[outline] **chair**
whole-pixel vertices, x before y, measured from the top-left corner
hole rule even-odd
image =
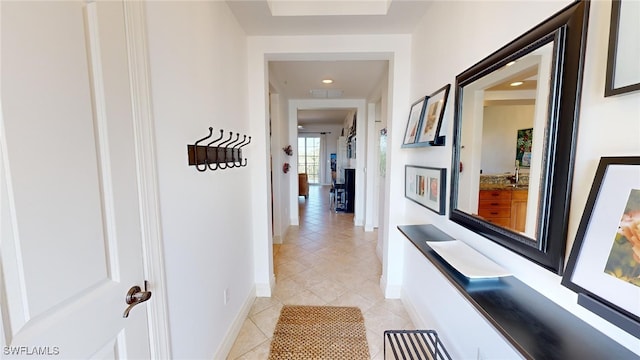
[[[299,187],[299,196],[304,196],[306,200],[307,199],[309,194],[309,190],[308,177],[306,173],[299,173],[299,179],[298,177]]]
[[[330,209],[333,209],[334,204],[335,200],[335,196],[336,180],[336,172],[332,170],[331,175],[332,179],[331,183],[331,187],[329,191],[330,195],[330,201],[329,205]]]

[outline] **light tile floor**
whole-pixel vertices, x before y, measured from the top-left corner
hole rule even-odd
[[[389,329],[415,329],[400,300],[385,299],[379,285],[381,273],[381,264],[376,254],[377,232],[364,232],[363,228],[353,226],[353,215],[331,211],[329,207],[329,187],[311,185],[309,198],[299,197],[300,227],[292,227],[281,245],[274,245],[274,267],[276,278],[276,285],[271,298],[257,298],[227,359],[267,359],[272,336],[283,304],[304,305],[356,306],[360,308],[364,316],[371,359],[383,359],[383,331]]]

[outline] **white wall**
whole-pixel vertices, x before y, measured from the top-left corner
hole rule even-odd
[[[515,167],[517,136],[517,131],[521,129],[532,128],[534,117],[534,105],[506,105],[502,106],[489,106],[484,108],[482,141],[483,149],[488,151],[482,151],[481,160],[482,174],[501,174],[507,172],[514,173]]]
[[[379,226],[380,208],[383,205],[380,200],[381,188],[384,188],[384,179],[379,177],[382,173],[380,170],[380,130],[386,126],[386,112],[383,124],[382,115],[382,100],[386,102],[386,98],[388,94],[388,87],[389,69],[387,63],[387,68],[376,85],[371,93],[367,98],[367,108],[366,129],[363,133],[367,140],[365,173],[367,186],[365,190],[365,231],[372,231]]]
[[[386,201],[386,184],[388,176],[387,172],[388,166],[388,158],[386,155],[383,164],[380,158],[380,154],[388,148],[387,136],[385,136],[385,144],[380,143],[381,137],[379,131],[376,134],[380,153],[375,156],[378,156],[376,176],[378,177],[377,195],[378,200],[377,221],[374,221],[378,228],[378,240],[376,248],[376,252],[381,261],[383,258],[383,247],[388,230],[385,226],[385,209],[388,209]],[[383,79],[381,86],[381,97],[379,102],[376,106],[376,121],[380,121],[375,129],[388,129],[388,125],[391,121],[389,119],[388,92],[389,84],[389,75]],[[401,131],[397,131],[400,133],[405,134]]]
[[[248,167],[214,171],[199,172],[187,165],[187,145],[208,134],[208,127],[213,126],[215,135],[222,129],[254,136],[248,122],[247,69],[246,37],[224,2],[147,2],[149,52],[158,164],[159,186],[166,266],[171,339],[174,359],[212,358],[224,344],[237,317],[243,315],[247,300],[254,297],[252,226],[252,194],[250,178],[252,168],[265,163],[255,155],[266,152],[256,148],[254,141],[242,150],[248,160]],[[229,302],[225,306],[223,292],[229,290]]]
[[[455,76],[564,7],[570,1],[467,2],[435,2],[413,35],[411,99],[432,92],[447,83],[455,84]],[[611,3],[607,1],[591,1],[591,8],[573,189],[571,199],[567,253],[571,248],[600,156],[638,155],[640,148],[638,137],[640,133],[640,92],[608,98],[603,98],[610,10]],[[441,281],[440,275],[426,270],[426,259],[416,255],[413,247],[406,247],[403,281],[403,299],[415,313],[418,327],[436,327],[456,358],[477,358],[479,349],[483,358],[505,358],[505,341],[496,333],[487,333],[481,316],[474,310],[461,305],[457,295],[446,282]],[[407,214],[400,220],[405,223],[432,223],[454,237],[463,240],[512,272],[521,280],[613,339],[640,355],[640,344],[638,340],[576,304],[577,295],[560,285],[560,277],[539,267],[519,256],[449,221],[447,216],[439,216],[406,200],[402,206]],[[407,149],[407,163],[412,164],[447,168],[450,173],[454,97],[450,96],[445,115],[449,125],[446,131],[447,145],[440,148]],[[433,299],[432,293],[445,293],[455,298]],[[397,128],[406,119],[394,119]],[[468,319],[462,322],[455,320],[461,317]]]
[[[282,149],[289,145],[288,110],[288,99],[276,90],[271,95],[271,105],[270,109],[271,113],[271,164],[272,168],[271,172],[273,192],[273,243],[281,243],[286,235],[290,225],[290,212],[289,189],[291,185],[292,178],[297,172],[293,170],[286,174],[281,170],[285,162],[291,164],[293,157],[286,154]]]

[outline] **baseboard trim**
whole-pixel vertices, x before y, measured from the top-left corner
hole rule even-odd
[[[273,236],[273,244],[282,244],[283,240],[283,237],[278,235],[274,235],[276,236]]]
[[[240,332],[245,320],[248,318],[250,311],[256,297],[256,289],[254,288],[249,294],[249,295],[243,304],[240,310],[230,327],[218,350],[212,359],[221,360],[226,359],[232,348],[236,339]]]
[[[282,234],[280,235],[274,235],[273,238],[273,244],[282,244],[284,240],[287,236],[290,230],[291,226],[292,225],[287,225]]]
[[[383,277],[381,277],[380,284],[381,289],[386,299],[400,299],[401,297],[401,291],[402,289],[400,285],[388,285],[386,281],[385,281]]]
[[[275,285],[275,275],[272,275],[270,279],[270,283],[267,284],[263,283],[259,283],[255,285],[255,286],[256,292],[255,290],[256,297],[271,297],[272,293],[272,290]]]
[[[401,291],[402,294],[400,298],[412,322],[416,329],[426,329],[430,328],[427,323],[423,318],[418,311],[416,307],[411,300],[404,291]]]
[[[288,235],[290,231],[291,227],[291,225],[287,225],[282,235],[282,239],[285,239]]]

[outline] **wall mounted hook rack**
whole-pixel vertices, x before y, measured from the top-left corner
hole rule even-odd
[[[219,137],[205,145],[199,145],[213,136],[213,128],[209,126],[209,135],[198,140],[192,145],[187,145],[188,155],[188,166],[195,166],[199,172],[203,172],[208,169],[214,171],[214,170],[239,167],[245,167],[247,164],[247,159],[242,157],[242,148],[251,142],[251,136],[244,135],[240,141],[240,133],[234,133],[230,131],[227,139],[223,140],[225,131],[221,129]]]

